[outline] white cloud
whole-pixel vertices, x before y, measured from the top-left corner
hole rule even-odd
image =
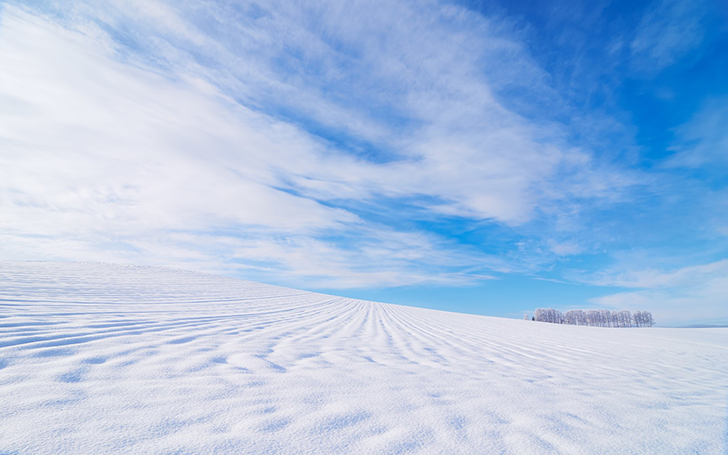
[[[562,126],[547,120],[558,98],[544,82],[546,75],[532,60],[525,47],[503,25],[456,6],[427,2],[422,4],[353,2],[310,5],[269,3],[262,7],[247,3],[204,2],[171,6],[146,1],[144,7],[119,0],[87,11],[112,30],[134,30],[123,37],[142,49],[134,58],[164,63],[177,76],[203,77],[242,103],[276,112],[282,110],[288,120],[346,136],[348,141],[364,141],[356,147],[372,150],[375,160],[360,152],[357,159],[301,172],[290,180],[310,196],[320,199],[337,198],[343,186],[349,198],[426,196],[435,199],[431,207],[441,213],[518,224],[532,219],[544,198],[584,195],[602,197],[608,192],[598,188],[613,180],[615,172],[590,161],[589,152],[564,146]],[[549,96],[539,121],[527,120],[503,106],[496,91],[509,89],[509,103],[534,110],[537,100]],[[581,179],[585,173],[597,178]]]
[[[593,284],[604,286],[614,286],[623,287],[656,289],[670,287],[692,286],[700,283],[708,278],[717,277],[728,277],[728,259],[701,265],[689,266],[666,272],[649,268],[618,273],[605,272],[589,282]]]
[[[214,270],[233,270],[240,259],[269,278],[299,283],[333,287],[399,285],[426,282],[464,284],[479,279],[441,271],[448,267],[472,266],[473,259],[438,245],[431,235],[392,232],[384,226],[366,226],[356,215],[283,190],[288,180],[309,178],[321,170],[330,174],[355,172],[356,160],[344,157],[326,160],[327,146],[294,127],[241,107],[201,82],[174,84],[150,72],[111,61],[105,56],[106,46],[12,10],[4,17],[0,57],[9,67],[0,74],[0,95],[11,102],[2,104],[0,135],[4,145],[0,160],[1,245],[4,259],[70,259],[156,263]],[[336,243],[316,238],[341,231],[353,237],[351,249],[343,249]],[[411,265],[415,260],[424,264],[419,270]],[[355,237],[364,235],[365,245]]]
[[[704,39],[705,31],[702,22],[708,12],[707,3],[701,0],[655,0],[643,17],[631,45],[631,49],[634,67],[642,71],[653,72],[658,71],[675,63],[700,45]]]
[[[9,218],[19,222],[35,213],[46,222],[17,226],[27,233],[47,234],[82,229],[109,228],[108,223],[136,223],[130,230],[168,228],[197,229],[239,223],[285,229],[320,229],[358,221],[355,215],[274,189],[280,181],[276,174],[283,171],[269,157],[274,155],[281,165],[306,171],[306,167],[316,165],[323,148],[301,132],[222,99],[208,97],[186,84],[172,84],[157,75],[110,61],[95,47],[82,46],[79,37],[57,29],[51,32],[36,23],[6,20],[0,51],[9,68],[0,75],[3,97],[23,96],[25,115],[12,108],[4,112],[0,133],[6,145],[2,155],[7,202],[25,215]],[[65,225],[63,218],[68,211],[87,216],[86,222]]]
[[[676,129],[676,142],[671,149],[676,153],[665,164],[669,167],[704,168],[713,172],[720,172],[725,170],[728,163],[728,118],[728,97],[723,97],[710,100],[686,123]]]
[[[389,4],[376,8],[367,4],[298,6],[287,3],[255,12],[250,4],[201,5],[114,1],[102,4],[75,2],[65,5],[56,18],[64,27],[9,5],[3,12],[0,57],[6,67],[0,74],[0,208],[0,238],[5,258],[123,260],[214,269],[243,267],[291,280],[313,280],[331,287],[396,285],[428,282],[462,284],[489,277],[488,270],[511,270],[518,267],[448,242],[429,232],[400,232],[394,223],[364,221],[352,207],[362,204],[394,213],[389,203],[404,200],[410,209],[518,226],[570,198],[611,197],[629,183],[592,160],[588,151],[567,147],[559,125],[520,116],[501,103],[496,92],[506,86],[527,87],[523,94],[548,90],[541,72],[518,41],[509,37],[498,24],[454,6]]]
[[[616,309],[649,310],[660,317],[659,323],[666,325],[685,325],[696,322],[707,323],[728,323],[728,303],[725,298],[728,293],[728,259],[705,264],[685,267],[670,271],[660,271],[653,269],[641,269],[609,276],[605,275],[590,282],[598,285],[637,288],[642,290],[617,293],[594,299],[594,303]]]
[[[559,256],[566,256],[578,254],[583,251],[583,247],[575,242],[572,241],[560,242],[552,240],[548,242],[551,251],[555,254]]]

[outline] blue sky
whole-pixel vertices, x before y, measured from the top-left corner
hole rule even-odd
[[[728,323],[728,68],[728,7],[717,1],[577,2],[287,2],[114,0],[107,2],[9,1],[0,7],[0,220],[0,260],[74,260],[139,263],[195,269],[353,297],[498,316],[518,317],[538,306],[651,310],[660,324]]]

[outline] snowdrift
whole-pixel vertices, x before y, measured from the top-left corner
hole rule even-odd
[[[0,263],[0,453],[37,454],[127,453],[426,454],[590,454],[725,453],[728,386],[728,329],[605,329],[466,315],[348,299],[192,272],[156,268],[77,263]]]

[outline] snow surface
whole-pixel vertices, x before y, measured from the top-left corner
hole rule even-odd
[[[499,453],[652,454],[725,453],[728,394],[728,329],[609,329],[558,325],[451,313],[341,298],[205,274],[157,268],[75,263],[0,263],[0,453],[38,454],[129,453],[212,453],[495,454]]]

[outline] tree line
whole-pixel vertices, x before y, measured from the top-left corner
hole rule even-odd
[[[547,308],[536,309],[532,320],[551,323],[577,325],[604,327],[652,327],[655,323],[651,313],[646,311],[637,311],[633,313],[627,310],[613,311],[601,309],[585,310],[569,310],[563,313],[557,309]],[[528,320],[528,314],[523,317]]]

